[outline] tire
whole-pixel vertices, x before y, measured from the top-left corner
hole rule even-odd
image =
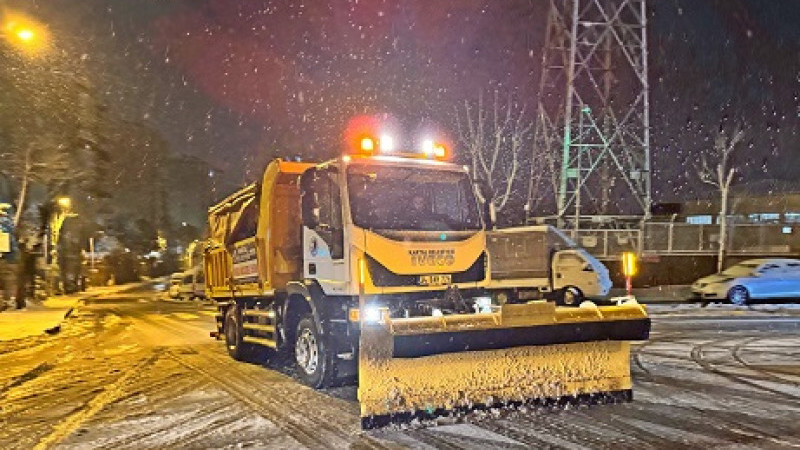
[[[297,374],[304,383],[313,388],[318,389],[332,385],[334,371],[332,358],[326,350],[323,337],[311,313],[302,317],[297,326],[294,347],[294,357]]]
[[[569,286],[562,289],[561,295],[559,296],[560,304],[564,306],[573,306],[577,307],[583,300],[583,294],[577,287]]]
[[[730,303],[740,306],[744,306],[748,304],[750,300],[750,296],[749,292],[746,287],[739,285],[732,287],[728,292],[727,296]]]
[[[226,312],[224,326],[224,337],[227,350],[230,356],[236,360],[241,361],[250,362],[256,359],[257,353],[254,345],[243,342],[243,329],[241,323],[241,316],[239,312],[239,306],[229,306]]]

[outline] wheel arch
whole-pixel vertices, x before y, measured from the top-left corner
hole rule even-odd
[[[293,335],[300,320],[306,313],[311,313],[317,326],[324,333],[328,332],[323,328],[323,322],[320,312],[323,310],[318,303],[323,300],[324,296],[322,290],[316,282],[291,282],[287,284],[286,300],[282,306],[281,316],[285,322],[285,328],[291,340],[295,339]]]

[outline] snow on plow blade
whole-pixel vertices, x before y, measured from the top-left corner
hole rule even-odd
[[[633,301],[621,305],[604,307],[557,308],[551,303],[541,302],[519,305],[503,305],[498,312],[405,319],[382,318],[378,323],[362,324],[359,360],[359,394],[362,428],[367,429],[407,422],[415,418],[430,418],[451,412],[502,405],[538,402],[546,403],[566,398],[601,401],[605,398],[630,400],[632,386],[629,361],[629,341],[648,339],[650,320],[642,306]]]

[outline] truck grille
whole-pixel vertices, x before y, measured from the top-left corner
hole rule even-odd
[[[373,282],[376,287],[418,286],[419,275],[424,275],[424,273],[417,275],[400,275],[392,272],[372,258],[367,256],[367,264]],[[451,273],[453,283],[464,283],[481,281],[485,279],[485,271],[486,253],[482,253],[467,271]]]

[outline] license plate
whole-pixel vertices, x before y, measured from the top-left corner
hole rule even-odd
[[[423,275],[419,277],[419,285],[424,286],[435,286],[448,285],[452,283],[452,278],[450,274],[444,274],[440,275]]]

